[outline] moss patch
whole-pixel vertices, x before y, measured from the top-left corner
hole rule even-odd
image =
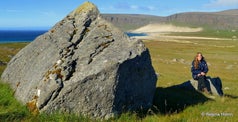
[[[88,11],[93,9],[97,7],[93,4],[89,2],[86,2],[84,3],[80,6],[74,11],[74,14],[80,14],[80,13]]]

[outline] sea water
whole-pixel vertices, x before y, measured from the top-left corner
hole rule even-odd
[[[23,42],[30,42],[34,40],[34,39],[40,35],[44,34],[44,33],[48,31],[46,30],[0,30],[0,43],[8,43]]]
[[[138,36],[147,36],[147,34],[145,33],[138,33],[126,32],[126,33],[129,37]]]
[[[46,30],[0,30],[0,43],[7,43],[24,42],[30,42],[32,41],[37,37],[45,33],[46,32],[48,31]],[[146,36],[146,34],[144,33],[134,33],[126,32],[126,33],[129,37],[138,36]]]

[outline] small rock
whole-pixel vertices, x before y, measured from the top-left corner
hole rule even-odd
[[[7,65],[7,63],[2,61],[0,61],[0,66]]]

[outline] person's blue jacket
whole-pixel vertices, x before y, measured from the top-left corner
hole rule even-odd
[[[191,69],[193,79],[197,79],[197,75],[201,73],[202,72],[207,73],[209,69],[208,68],[207,64],[205,60],[201,60],[198,66],[198,69],[195,69],[194,62],[193,60],[192,64]]]

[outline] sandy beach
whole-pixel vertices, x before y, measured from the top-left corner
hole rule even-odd
[[[203,28],[199,27],[198,28],[182,27],[176,26],[169,24],[150,24],[145,26],[144,26],[137,29],[130,31],[133,33],[144,33],[148,35],[144,36],[134,36],[134,38],[141,39],[149,40],[166,41],[174,42],[187,43],[191,43],[190,41],[182,40],[183,39],[192,39],[209,40],[230,40],[232,39],[224,38],[220,38],[204,37],[186,36],[173,36],[169,35],[169,33],[176,32],[198,32],[203,30]]]

